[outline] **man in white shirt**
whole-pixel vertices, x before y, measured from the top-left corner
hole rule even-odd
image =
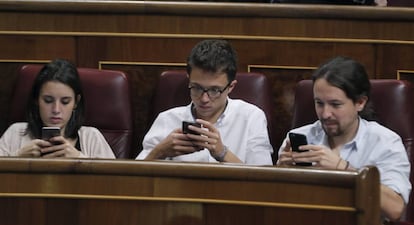
[[[380,173],[380,205],[384,217],[393,220],[398,220],[401,216],[408,201],[411,189],[409,178],[410,172],[410,165],[405,148],[399,135],[374,121],[367,121],[372,119],[372,110],[369,103],[370,87],[370,82],[363,65],[351,59],[342,57],[336,57],[320,67],[313,75],[313,90],[316,114],[319,120],[314,123],[291,130],[290,132],[303,134],[307,136],[308,144],[299,147],[300,150],[309,150],[304,152],[292,152],[290,142],[287,137],[279,150],[279,156],[278,165],[293,165],[306,162],[322,168],[345,170],[356,170],[364,166],[373,165],[377,167]]]
[[[242,163],[258,165],[272,165],[271,154],[273,150],[269,140],[266,117],[263,111],[256,106],[241,100],[230,99],[228,95],[238,83],[235,79],[237,68],[237,54],[227,41],[221,40],[204,40],[197,44],[192,50],[187,60],[187,71],[189,79],[189,88],[192,101],[188,106],[178,107],[168,110],[159,114],[143,141],[143,149],[136,159],[154,160],[159,159],[169,159],[179,161],[214,162],[223,162]],[[183,121],[198,122],[201,127],[191,125],[187,128],[195,133],[183,133],[182,126]]]

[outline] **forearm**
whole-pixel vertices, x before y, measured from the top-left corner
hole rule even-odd
[[[154,149],[150,151],[148,155],[146,156],[144,160],[148,160],[165,159],[166,157],[166,155],[165,157],[163,153],[162,155],[163,150],[162,152],[162,147],[160,146],[162,144],[158,144]]]
[[[380,188],[380,202],[381,210],[384,215],[384,216],[393,221],[400,219],[401,216],[403,212],[405,204],[401,196],[393,190],[385,185],[381,185]]]
[[[142,159],[147,160],[165,159],[169,156],[173,156],[168,152],[173,150],[172,146],[168,143],[170,143],[170,139],[168,136],[157,144],[154,144],[158,141],[154,140],[150,140],[146,142],[144,141],[143,145],[144,149],[144,154],[147,153],[147,155]]]
[[[243,163],[242,162],[233,152],[230,151],[232,150],[228,150],[224,157],[223,162],[239,163]]]
[[[390,188],[386,186],[381,184],[380,187],[380,204],[381,210],[384,216],[393,221],[398,220],[401,216],[404,209],[404,202],[401,196],[395,192],[395,191]],[[340,163],[340,167],[345,169],[346,165],[346,161],[342,160],[344,161]],[[350,165],[349,164],[347,170],[356,170]]]

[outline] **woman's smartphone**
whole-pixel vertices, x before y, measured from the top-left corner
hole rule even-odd
[[[195,126],[201,128],[201,124],[195,122],[183,121],[182,124],[182,130],[184,134],[193,134],[198,135],[200,134],[194,131],[189,129],[188,126],[190,125]]]
[[[60,136],[60,128],[58,127],[42,127],[42,139],[46,141],[48,141],[52,138],[58,136]],[[55,142],[50,142],[54,145],[60,144]],[[48,154],[52,152],[47,152],[49,153],[45,153],[41,154],[42,156]]]
[[[58,127],[42,127],[42,139],[48,141],[53,137],[60,136],[60,128]]]
[[[301,150],[300,151],[299,146],[306,145],[308,144],[306,136],[302,134],[296,133],[289,133],[289,138],[292,150],[292,151],[299,152],[305,152],[310,150]],[[299,162],[295,164],[301,166],[312,166],[312,163],[308,162]]]

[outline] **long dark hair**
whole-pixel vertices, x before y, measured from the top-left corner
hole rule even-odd
[[[33,138],[40,138],[42,127],[44,123],[41,119],[39,109],[39,97],[41,89],[46,82],[55,81],[68,85],[74,92],[75,96],[75,101],[77,101],[79,96],[81,97],[77,103],[76,111],[73,112],[67,124],[64,132],[64,136],[70,138],[76,138],[78,130],[83,125],[85,107],[83,94],[80,80],[77,69],[72,63],[62,59],[56,59],[43,67],[36,77],[33,84],[30,97],[27,104],[26,119],[28,122],[28,126],[26,132]]]
[[[330,84],[344,91],[347,97],[353,101],[354,103],[362,97],[365,96],[369,98],[363,110],[358,113],[363,118],[369,120],[375,120],[375,115],[370,99],[371,84],[370,83],[369,78],[363,65],[356,61],[350,58],[339,56],[330,60],[326,63],[319,67],[314,73],[312,77],[314,83],[317,79],[324,79]]]

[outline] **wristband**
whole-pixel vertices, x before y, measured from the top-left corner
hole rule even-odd
[[[344,170],[347,170],[349,167],[349,163],[350,165],[349,161],[346,161],[346,165]]]
[[[336,169],[338,169],[338,167],[342,160],[342,158],[339,158],[339,160],[336,165]]]
[[[223,162],[226,154],[227,154],[228,149],[226,145],[225,147],[223,144],[223,149],[221,153],[219,155],[215,156],[214,155],[215,160],[220,161],[218,162]]]

